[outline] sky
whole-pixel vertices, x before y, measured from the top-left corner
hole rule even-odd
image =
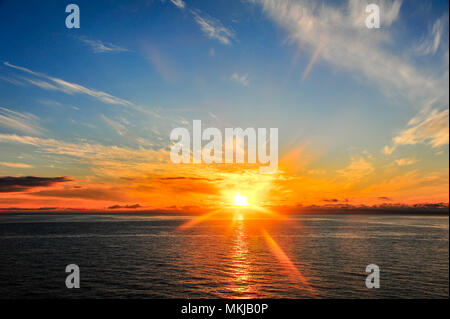
[[[448,204],[449,192],[449,10],[447,1],[374,1],[381,9],[381,25],[378,30],[365,27],[367,1],[336,1],[279,0],[205,1],[183,0],[75,1],[80,9],[80,28],[69,29],[65,26],[67,1],[24,1],[0,0],[0,209],[85,209],[89,210],[122,209],[205,211],[232,205],[235,194],[243,194],[254,207],[344,207]],[[247,164],[175,164],[170,161],[170,131],[177,127],[191,128],[194,119],[201,119],[203,127],[279,128],[279,165],[276,174],[260,174],[258,166]]]

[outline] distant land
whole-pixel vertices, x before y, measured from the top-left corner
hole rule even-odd
[[[298,215],[334,215],[343,214],[386,215],[449,215],[449,203],[427,203],[425,204],[406,205],[402,204],[391,204],[372,206],[357,206],[341,204],[318,206],[304,206],[300,205],[294,206],[272,206],[264,208],[281,214]],[[30,208],[22,208],[16,207],[0,208],[0,214],[22,213],[25,214],[61,214],[65,213],[69,214],[73,213],[98,214],[128,214],[177,215],[197,215],[207,213],[210,211],[193,206],[179,207],[173,206],[166,209],[151,209],[136,204],[131,205],[116,205],[100,210],[93,210],[73,208],[50,207]],[[225,208],[224,211],[233,210],[232,206],[231,208]]]

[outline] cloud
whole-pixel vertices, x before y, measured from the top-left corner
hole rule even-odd
[[[61,183],[71,181],[68,177],[38,177],[32,176],[16,177],[6,176],[4,177],[0,177],[0,192],[22,192],[31,188],[38,187],[46,187],[51,186],[56,183]]]
[[[345,168],[341,170],[338,171],[339,174],[346,178],[350,180],[358,180],[370,174],[374,171],[374,169],[372,164],[362,157],[356,158],[357,157],[352,157],[350,164]]]
[[[0,127],[29,134],[33,134],[37,135],[41,134],[44,130],[38,123],[39,119],[38,117],[30,113],[23,113],[11,110],[7,108],[0,107]]]
[[[0,211],[53,211],[57,209],[61,209],[58,207],[41,207],[31,208],[13,207],[0,207]]]
[[[104,115],[102,113],[101,118],[115,130],[117,134],[121,136],[125,136],[128,134],[128,130],[121,124],[117,122],[110,119]]]
[[[111,44],[112,43],[105,43],[99,40],[91,40],[84,36],[80,36],[78,39],[85,44],[86,44],[91,47],[94,53],[111,53],[124,52],[131,51],[126,48]]]
[[[392,198],[405,203],[436,202],[440,202],[443,201],[448,202],[449,191],[448,186],[449,182],[448,169],[428,172],[425,175],[423,171],[417,170],[407,170],[404,174],[386,175],[384,179],[370,185],[364,190],[365,193],[374,196],[385,196],[387,193]]]
[[[108,209],[134,209],[143,207],[139,204],[136,204],[132,205],[113,205],[108,207]]]
[[[219,193],[218,188],[216,184],[217,181],[221,181],[221,179],[212,179],[204,177],[180,176],[169,176],[167,177],[162,177],[151,179],[156,181],[159,189],[164,189],[172,192],[175,194],[185,194],[194,193],[207,194],[214,195]]]
[[[211,179],[213,178],[197,177],[178,176],[171,176],[167,177],[163,177],[157,178],[162,181],[169,180],[184,180],[201,181],[205,181],[212,182],[222,180],[221,178],[217,178]]]
[[[396,147],[392,146],[394,147],[391,147],[387,145],[382,149],[382,153],[387,154],[385,155],[390,155],[395,151]]]
[[[0,80],[2,80],[11,84],[17,85],[20,86],[24,86],[25,84],[25,83],[16,79],[12,78],[4,77],[5,76],[0,76]]]
[[[181,9],[184,9],[185,7],[185,2],[182,0],[170,0],[170,2],[174,4],[176,6]]]
[[[56,90],[70,95],[75,94],[82,94],[87,95],[96,99],[106,104],[118,105],[125,106],[131,106],[135,105],[132,102],[122,99],[101,91],[93,89],[88,88],[78,84],[69,82],[58,78],[52,77],[43,73],[33,71],[29,69],[11,64],[8,62],[4,62],[4,65],[14,69],[19,70],[38,78],[39,79],[35,79],[23,78],[28,82],[33,85],[37,86],[44,89],[52,90]]]
[[[143,145],[150,145],[152,144],[142,138],[137,136],[131,132],[122,124],[109,118],[102,114],[101,117],[104,121],[114,129],[118,135],[128,138],[131,140]]]
[[[49,99],[38,99],[37,101],[42,104],[51,107],[62,107],[63,105],[62,103]]]
[[[408,166],[416,163],[419,161],[415,158],[402,158],[395,161],[398,166]]]
[[[199,10],[191,10],[192,15],[193,14],[195,22],[200,25],[201,29],[209,38],[218,40],[221,44],[230,45],[232,40],[235,36],[234,32],[225,27],[218,19],[213,18],[206,15],[201,15]]]
[[[160,162],[166,162],[169,157],[169,151],[148,149],[142,148],[136,149],[114,146],[107,146],[99,144],[93,144],[82,141],[77,143],[71,143],[58,140],[28,136],[21,136],[14,134],[0,134],[0,142],[28,145],[35,147],[47,153],[58,155],[70,156],[92,161],[97,161],[103,165],[116,161],[125,165],[126,161],[130,161],[130,165],[136,165],[137,162],[143,162],[148,163],[149,161]]]
[[[288,39],[298,47],[309,52],[312,57],[303,74],[303,80],[307,77],[313,66],[319,59],[334,67],[351,73],[358,79],[364,79],[388,97],[400,97],[415,107],[423,107],[426,111],[430,100],[439,103],[441,111],[434,110],[413,120],[418,123],[410,123],[408,128],[394,138],[394,145],[385,146],[383,153],[392,154],[398,145],[424,143],[437,147],[448,143],[448,103],[449,97],[448,48],[443,57],[444,62],[442,68],[427,68],[427,64],[415,64],[407,54],[399,54],[391,49],[398,39],[394,38],[398,33],[389,31],[396,29],[392,25],[398,20],[402,1],[398,0],[383,0],[377,2],[381,10],[381,24],[383,32],[377,32],[365,27],[365,1],[349,0],[342,5],[329,5],[325,2],[306,0],[291,1],[287,0],[252,0],[252,2],[261,5],[265,13],[288,33]],[[430,34],[419,47],[419,52],[435,54],[443,42],[442,37],[446,24],[445,17],[435,21]]]
[[[447,23],[444,17],[435,21],[429,33],[420,43],[415,49],[415,52],[419,55],[426,55],[430,54],[434,55],[439,48],[443,34],[444,34]]]
[[[434,148],[440,147],[449,143],[449,108],[440,111],[436,109],[426,108],[408,122],[408,127],[401,132],[397,136],[393,138],[394,145],[391,147],[385,146],[384,154],[391,154],[400,145],[412,145],[420,143],[427,144]]]
[[[365,27],[365,1],[349,0],[345,5],[326,5],[329,3],[307,0],[292,1],[286,0],[253,0],[253,2],[261,5],[265,13],[288,33],[289,41],[312,55],[311,61],[303,77],[305,79],[315,61],[322,60],[338,69],[352,72],[355,77],[364,79],[373,84],[387,96],[399,96],[415,103],[421,103],[431,97],[439,97],[441,101],[448,101],[448,75],[443,79],[439,76],[434,77],[417,68],[401,55],[395,52],[391,53],[388,48],[397,40],[393,38],[394,33],[389,32],[390,28],[386,28],[394,23],[398,19],[402,1],[378,1],[381,11],[383,32],[378,32]]]
[[[236,82],[248,88],[249,84],[248,74],[240,75],[238,73],[234,72],[231,76],[230,78],[231,80]]]
[[[3,166],[11,168],[32,168],[33,166],[28,164],[20,163],[2,162],[0,162],[0,166]]]
[[[126,191],[117,187],[89,185],[88,187],[76,188],[75,187],[63,189],[58,189],[44,190],[31,193],[30,195],[37,197],[48,197],[65,198],[74,199],[74,198],[90,200],[99,201],[113,201],[129,200],[128,195]]]
[[[20,77],[20,78],[29,83],[42,89],[51,90],[58,90],[58,87],[47,82],[42,80],[36,79],[31,79],[23,77]]]

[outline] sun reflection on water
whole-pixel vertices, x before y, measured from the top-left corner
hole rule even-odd
[[[228,268],[231,278],[230,285],[226,288],[239,298],[245,298],[256,293],[254,287],[251,283],[252,265],[249,254],[247,233],[245,231],[245,220],[238,218],[233,229],[231,253],[231,263]]]
[[[310,285],[306,277],[291,260],[280,245],[268,232],[273,224],[280,221],[289,220],[286,216],[281,216],[266,209],[251,210],[241,206],[229,211],[215,211],[204,215],[198,216],[178,227],[178,231],[183,231],[202,223],[209,221],[213,223],[219,221],[219,224],[224,226],[223,230],[225,234],[223,245],[226,249],[224,253],[227,257],[222,269],[223,278],[222,289],[227,292],[223,295],[219,292],[220,297],[235,298],[252,298],[259,297],[263,288],[260,281],[260,277],[271,278],[274,274],[275,269],[267,268],[268,263],[263,261],[268,258],[272,259],[269,264],[276,262],[280,267],[279,271],[283,273],[287,281],[310,296],[317,297],[316,292]],[[213,253],[206,250],[203,252],[207,254]],[[228,228],[226,225],[228,219]]]

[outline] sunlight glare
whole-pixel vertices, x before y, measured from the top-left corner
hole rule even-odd
[[[233,200],[235,205],[238,206],[247,206],[249,205],[247,196],[240,195],[238,192],[236,195],[235,193]]]

